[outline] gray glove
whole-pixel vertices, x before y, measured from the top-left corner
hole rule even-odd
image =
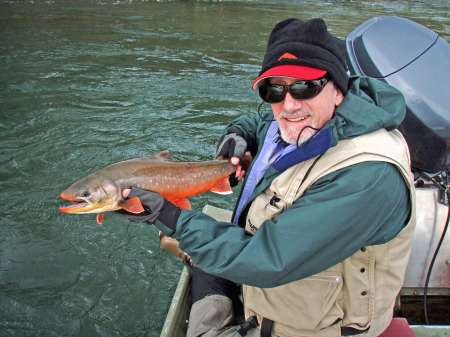
[[[134,214],[126,211],[124,209],[114,212],[116,214],[135,222],[145,222],[149,224],[155,224],[166,236],[170,236],[176,232],[178,220],[181,213],[181,209],[173,204],[158,193],[137,188],[132,188],[130,193],[127,199],[137,197],[141,202],[144,209],[144,212],[138,214]]]
[[[141,202],[144,209],[144,212],[138,214],[134,214],[123,210],[116,211],[115,213],[120,216],[128,219],[135,222],[145,222],[153,224],[158,218],[163,207],[165,202],[165,198],[158,193],[150,191],[140,189],[136,188],[132,188],[130,193],[127,199],[138,197]]]
[[[228,129],[227,134],[226,134],[220,138],[216,152],[216,158],[218,157],[229,158],[234,157],[242,158],[247,150],[247,143],[243,137],[244,137],[243,131],[237,127],[233,126]]]

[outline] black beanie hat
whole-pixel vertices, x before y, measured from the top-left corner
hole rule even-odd
[[[265,56],[263,62],[261,72],[251,87],[256,90],[267,77],[282,76],[293,77],[303,79],[316,79],[324,76],[325,72],[341,91],[345,95],[348,90],[348,82],[349,80],[347,72],[345,42],[333,36],[328,32],[327,27],[323,19],[319,18],[314,19],[304,22],[300,19],[292,18],[280,22],[275,26],[270,35]]]

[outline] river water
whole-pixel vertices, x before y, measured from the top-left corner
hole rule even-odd
[[[277,21],[294,16],[304,19],[324,16],[332,33],[343,38],[358,25],[375,16],[395,15],[409,18],[434,30],[449,41],[449,1],[114,1],[1,1],[0,6],[0,295],[0,336],[158,336],[182,267],[181,263],[160,248],[156,229],[151,226],[131,223],[107,213],[102,226],[97,225],[94,215],[70,215],[59,212],[59,193],[75,180],[96,169],[123,159],[151,155],[167,149],[175,160],[208,160],[213,157],[219,133],[228,122],[240,115],[255,112],[259,99],[250,87],[259,70],[269,32]],[[207,193],[191,198],[193,208],[199,209],[205,204],[231,209],[236,195],[225,197]]]

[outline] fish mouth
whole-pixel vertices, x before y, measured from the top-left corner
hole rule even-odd
[[[107,211],[111,211],[119,209],[114,207],[115,206],[113,202],[96,202],[90,201],[88,197],[73,196],[66,194],[64,192],[60,194],[60,197],[73,203],[67,206],[60,206],[60,211],[66,213],[90,214],[93,213],[101,213]]]
[[[92,204],[88,201],[85,199],[70,196],[63,193],[60,194],[61,198],[72,202],[72,204],[67,206],[60,206],[60,211],[66,213],[79,212],[88,211],[92,208]]]

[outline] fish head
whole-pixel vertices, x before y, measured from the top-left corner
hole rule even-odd
[[[107,211],[113,211],[121,208],[117,206],[118,202],[122,199],[121,190],[116,184],[106,179],[97,179],[87,176],[74,183],[60,194],[61,198],[72,202],[72,204],[67,206],[60,206],[60,211],[67,213],[76,213],[80,214],[97,213],[101,213]]]

